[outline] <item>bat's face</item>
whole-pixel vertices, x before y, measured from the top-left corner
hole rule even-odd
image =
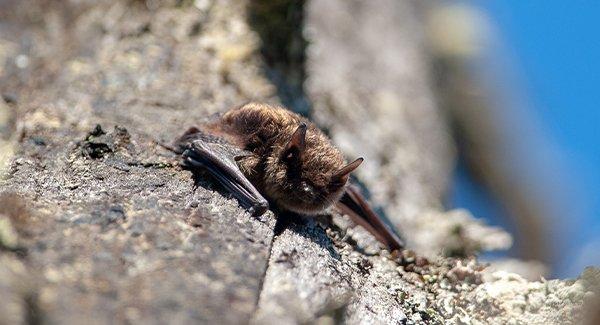
[[[341,153],[334,147],[330,143],[320,131],[313,129],[307,130],[306,124],[300,124],[288,141],[286,146],[273,150],[273,154],[268,158],[265,170],[264,186],[268,196],[284,209],[303,214],[319,214],[339,200],[344,191],[350,172],[360,165],[362,158],[357,160],[345,166]]]

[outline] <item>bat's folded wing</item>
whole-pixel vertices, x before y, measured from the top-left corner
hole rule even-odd
[[[346,191],[340,200],[336,205],[337,208],[350,217],[353,221],[367,230],[379,241],[387,246],[392,251],[404,248],[404,242],[396,232],[376,213],[373,210],[355,185],[348,185]]]
[[[244,207],[248,208],[253,215],[262,215],[269,207],[267,201],[250,182],[240,170],[235,159],[249,153],[228,143],[219,138],[212,136],[206,134],[194,128],[187,131],[175,144],[174,148],[182,154],[186,166],[194,168],[203,168],[210,172],[222,185],[236,197]]]

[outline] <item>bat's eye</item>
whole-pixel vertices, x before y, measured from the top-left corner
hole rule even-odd
[[[309,193],[311,190],[310,186],[306,184],[303,184],[301,188],[303,192]]]
[[[299,189],[302,193],[306,194],[310,194],[310,195],[314,193],[315,192],[314,187],[309,184],[306,182],[301,182],[300,186],[299,184]]]

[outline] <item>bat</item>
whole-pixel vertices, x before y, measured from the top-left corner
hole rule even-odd
[[[191,127],[179,137],[169,149],[183,156],[183,165],[192,168],[204,168],[221,184],[254,216],[263,215],[272,205],[283,211],[289,211],[308,216],[320,214],[332,207],[350,216],[354,222],[363,227],[391,251],[403,249],[404,244],[399,235],[370,207],[357,186],[349,184],[349,174],[363,162],[363,157],[346,164],[341,153],[315,124],[283,107],[261,103],[252,102],[214,116],[197,127]]]

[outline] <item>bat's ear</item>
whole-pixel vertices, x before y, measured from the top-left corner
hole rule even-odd
[[[349,178],[349,174],[357,168],[364,160],[362,157],[360,157],[340,169],[333,174],[331,180],[332,183],[341,184],[345,184]]]
[[[299,161],[302,155],[305,150],[306,144],[305,140],[306,136],[307,127],[306,123],[300,123],[299,125],[288,142],[285,149],[283,153],[283,159],[290,161],[294,160]]]

